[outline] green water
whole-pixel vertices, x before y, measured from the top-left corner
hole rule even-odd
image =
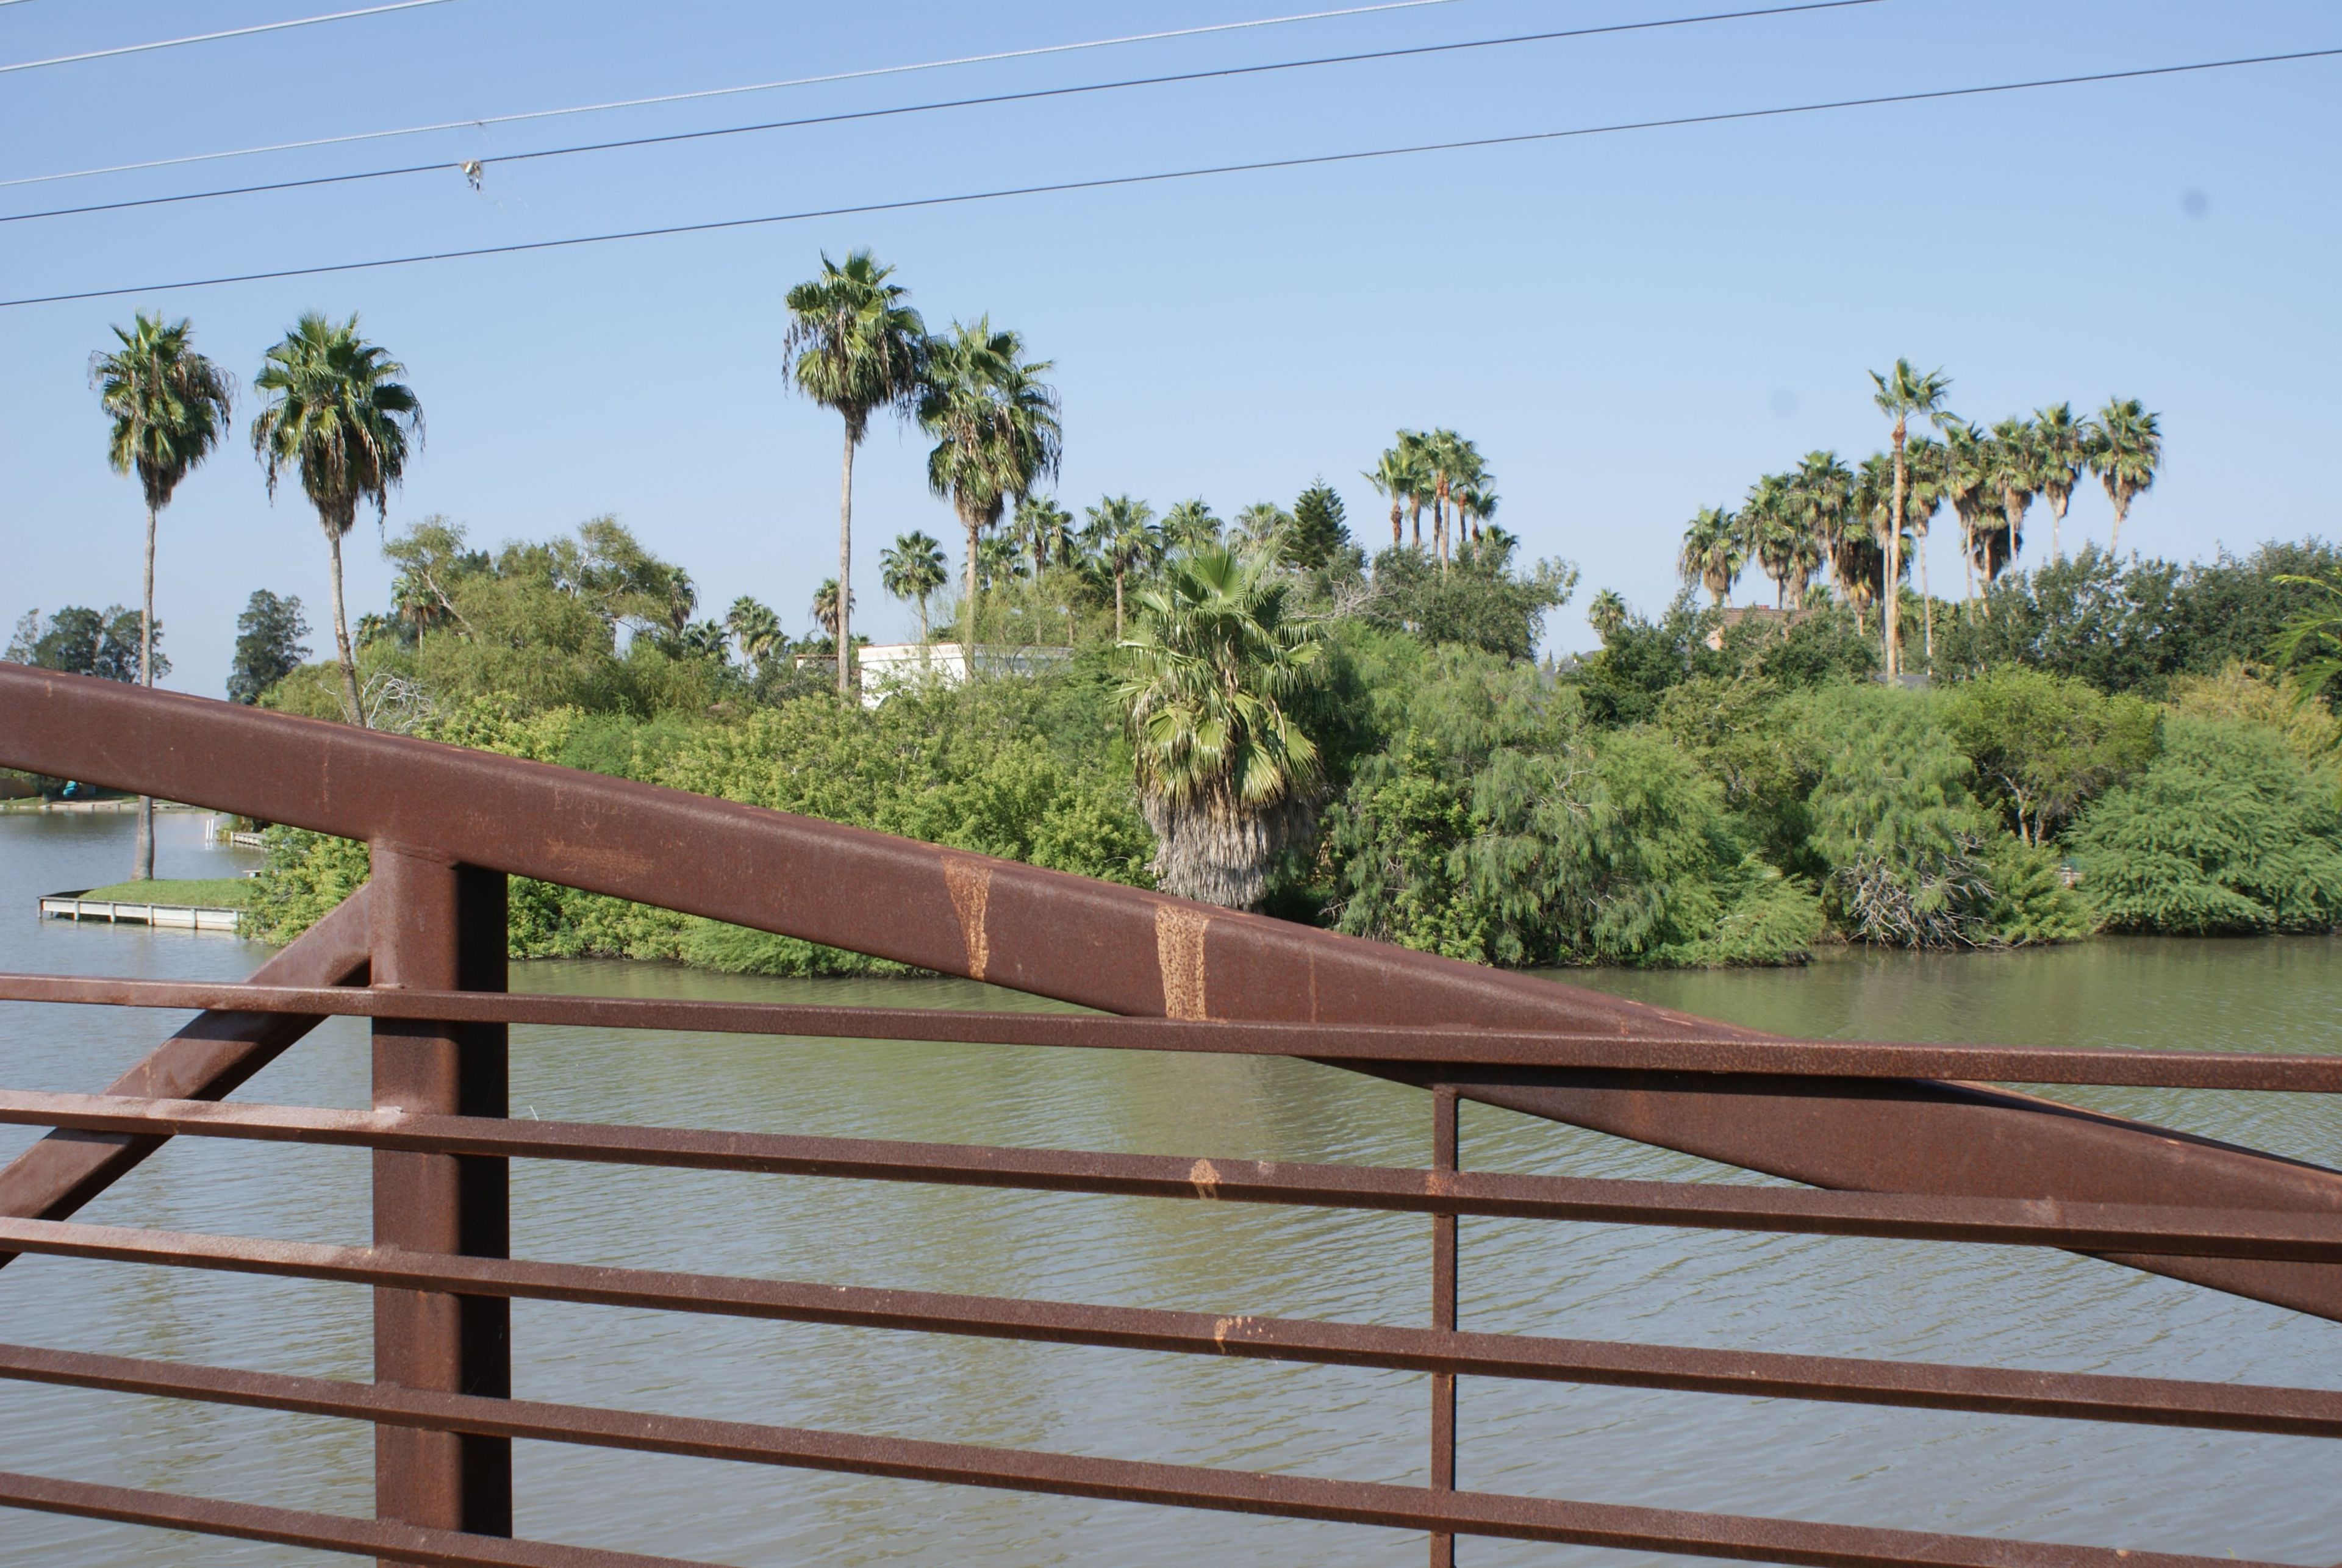
[[[1467,1380],[1463,1392],[1463,1483],[1486,1489],[2321,1563],[2342,1560],[2342,1448],[2307,1440]],[[1427,1305],[1428,1225],[1416,1218],[521,1163],[514,1170],[519,1256],[1109,1303],[1421,1323]],[[1466,1326],[1644,1341],[2342,1387],[2342,1327],[2085,1260],[2011,1249],[1467,1221],[1462,1230]],[[1375,1480],[1422,1479],[1426,1388],[1417,1376],[518,1303],[515,1388],[525,1397]],[[1419,1094],[1304,1063],[522,1028],[513,1041],[517,1115],[1293,1160],[1422,1164],[1428,1114]],[[1420,1538],[1365,1531],[520,1444],[515,1467],[524,1534],[736,1564],[1417,1564]],[[1987,958],[1836,955],[1802,971],[1709,974],[1580,974],[1566,979],[1767,1028],[1836,1036],[2333,1051],[2342,1030],[2342,944],[2127,942]],[[362,1513],[370,1501],[369,1439],[345,1423],[0,1383],[0,1468]],[[344,1287],[26,1258],[0,1273],[0,1338],[358,1379],[368,1375],[367,1295]],[[91,1221],[330,1241],[365,1239],[366,1161],[354,1152],[180,1141],[85,1212]],[[184,976],[240,975],[264,954],[234,938],[35,921],[37,893],[110,880],[127,861],[127,822],[0,818],[0,968]],[[0,1084],[85,1091],[167,1033],[171,1015],[0,1005]],[[958,982],[775,983],[613,963],[522,965],[515,984],[536,990],[956,1005],[1032,1004]],[[2302,1097],[2098,1090],[2094,1104],[2329,1164],[2342,1164],[2342,1105]],[[32,1568],[323,1562],[286,1551],[0,1512],[0,1562]],[[1476,1106],[1466,1108],[1466,1160],[1483,1167],[1718,1179],[1696,1161]],[[256,1078],[244,1099],[353,1106],[366,1095],[365,1034],[337,1020]],[[231,874],[236,864],[166,816],[161,869],[172,875]],[[1469,1541],[1471,1566],[1616,1561],[1629,1554]],[[0,1129],[0,1157],[27,1140]]]

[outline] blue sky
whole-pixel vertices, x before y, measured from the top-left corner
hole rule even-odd
[[[1476,438],[1497,472],[1505,525],[1585,574],[1548,644],[1585,646],[1584,601],[1606,584],[1648,609],[1665,603],[1683,523],[1815,446],[1858,458],[1883,439],[1865,373],[1902,355],[1952,375],[1954,408],[1976,419],[2136,394],[2164,416],[2167,475],[2134,510],[2124,544],[2182,557],[2340,529],[2323,469],[2342,325],[2335,288],[2342,59],[2178,77],[1018,199],[479,260],[0,310],[0,612],[136,600],[137,487],[106,470],[86,359],[138,305],[194,318],[200,345],[245,379],[300,310],[351,311],[407,365],[429,434],[389,521],[444,512],[485,542],[545,535],[606,511],[690,570],[712,609],[754,593],[801,634],[813,586],[835,566],[836,419],[789,394],[779,375],[783,292],[830,253],[873,245],[936,325],[986,311],[1055,361],[1066,413],[1065,501],[1202,494],[1224,514],[1327,477],[1366,543],[1386,524],[1360,474],[1397,426],[1451,425]],[[1865,7],[999,106],[491,168],[475,195],[455,161],[577,141],[1130,75],[1733,8],[1698,4],[1455,0],[1401,11],[706,102],[1,190],[0,213],[409,162],[450,167],[395,181],[0,226],[0,296],[12,297],[1034,183],[2342,45],[2331,5],[1886,0]],[[0,179],[185,153],[1311,10],[1292,1],[825,6],[459,0],[411,12],[0,76]],[[165,516],[160,604],[180,690],[220,693],[239,607],[254,587],[302,595],[325,643],[325,548],[295,492],[270,504],[242,435],[250,411]],[[0,7],[0,63],[335,10],[315,0],[28,4]],[[916,434],[878,425],[857,468],[857,626],[883,638],[913,624],[877,587],[877,548],[912,526],[952,539],[949,510],[926,494]],[[352,612],[380,605],[387,583],[369,517],[350,542]],[[2108,509],[2096,491],[2077,496],[2066,536],[2105,539]],[[1936,541],[1936,588],[1958,582],[1956,547]]]

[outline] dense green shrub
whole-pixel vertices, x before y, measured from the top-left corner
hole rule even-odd
[[[2342,823],[2330,785],[2274,729],[2177,716],[2167,724],[2164,753],[2136,782],[2110,792],[2087,811],[2067,839],[2084,874],[2082,888],[2107,928],[2129,931],[2201,934],[2331,930],[2342,920]]]
[[[1990,671],[1951,690],[1941,707],[1953,738],[1973,764],[1987,798],[2003,810],[2022,840],[2036,846],[2047,844],[2085,803],[2147,765],[2159,744],[2160,715],[2153,705],[2132,694],[2106,695],[2079,679],[2011,665]]]

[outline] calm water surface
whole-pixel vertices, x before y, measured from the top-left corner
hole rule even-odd
[[[2342,1447],[2307,1440],[1467,1380],[1461,1478],[1472,1488],[2324,1563],[2342,1559]],[[515,1253],[529,1257],[1143,1305],[1420,1323],[1426,1320],[1428,1223],[1416,1218],[521,1163],[514,1165]],[[1486,1330],[2342,1387],[2342,1327],[2087,1261],[2017,1250],[1473,1220],[1463,1224],[1463,1322]],[[523,1397],[1376,1480],[1421,1481],[1426,1392],[1422,1377],[518,1303],[515,1305],[515,1389]],[[516,1115],[1306,1161],[1425,1163],[1428,1109],[1418,1094],[1302,1063],[516,1028],[512,1060]],[[515,1458],[523,1534],[739,1564],[1417,1564],[1421,1539],[1375,1531],[1152,1510],[521,1443]],[[1768,1029],[1864,1037],[2332,1052],[2342,1019],[2342,944],[2127,942],[1998,957],[1839,956],[1798,972],[1577,975],[1576,981]],[[336,1423],[0,1383],[0,1468],[361,1513],[370,1507],[370,1443],[364,1429]],[[26,1257],[0,1273],[0,1338],[352,1379],[368,1376],[368,1298],[355,1288]],[[180,1140],[84,1213],[91,1221],[345,1243],[366,1239],[366,1161],[357,1153]],[[158,976],[239,977],[265,952],[229,937],[37,922],[37,894],[116,878],[129,864],[128,819],[0,816],[0,969]],[[0,1084],[87,1092],[155,1044],[176,1016],[0,1004]],[[518,965],[518,989],[949,1005],[1037,1005],[964,982],[764,982],[608,962]],[[2101,1089],[2072,1098],[2325,1164],[2342,1164],[2342,1105],[2309,1098]],[[0,1558],[14,1568],[309,1563],[308,1554],[0,1511]],[[1466,1105],[1466,1162],[1486,1168],[1702,1180],[1750,1179],[1696,1160]],[[364,1028],[345,1019],[324,1026],[244,1091],[253,1100],[357,1107],[367,1094]],[[252,857],[204,847],[198,817],[163,818],[161,873],[217,875]],[[1471,1566],[1618,1561],[1629,1555],[1476,1540],[1461,1549]],[[0,1158],[31,1139],[0,1128]]]

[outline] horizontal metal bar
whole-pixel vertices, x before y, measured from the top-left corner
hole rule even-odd
[[[0,1505],[59,1514],[179,1530],[206,1535],[269,1543],[441,1568],[711,1568],[710,1564],[681,1559],[491,1537],[405,1524],[0,1472]]]
[[[2233,1568],[2234,1561],[2047,1543],[1364,1483],[856,1434],[455,1394],[0,1345],[0,1376],[491,1435],[1013,1490],[1389,1527],[1847,1568]]]
[[[0,1219],[0,1245],[26,1253],[340,1282],[374,1286],[1102,1347],[1520,1379],[2329,1437],[2342,1436],[2342,1392],[1619,1343],[831,1285]]]
[[[0,1122],[94,1132],[200,1136],[508,1158],[534,1158],[758,1174],[1436,1213],[2057,1247],[2071,1250],[2342,1263],[2342,1213],[1818,1191],[1811,1189],[1277,1163],[417,1114],[0,1090]]]
[[[1497,1069],[1562,1069],[1877,1078],[1949,1078],[1977,1081],[2342,1094],[2342,1055],[2047,1048],[1701,1036],[1646,1037],[1483,1027],[1206,1021],[1088,1014],[856,1007],[415,990],[285,987],[232,984],[0,974],[0,1000],[303,1014],[813,1037],[1286,1055],[1334,1062],[1427,1063]]]

